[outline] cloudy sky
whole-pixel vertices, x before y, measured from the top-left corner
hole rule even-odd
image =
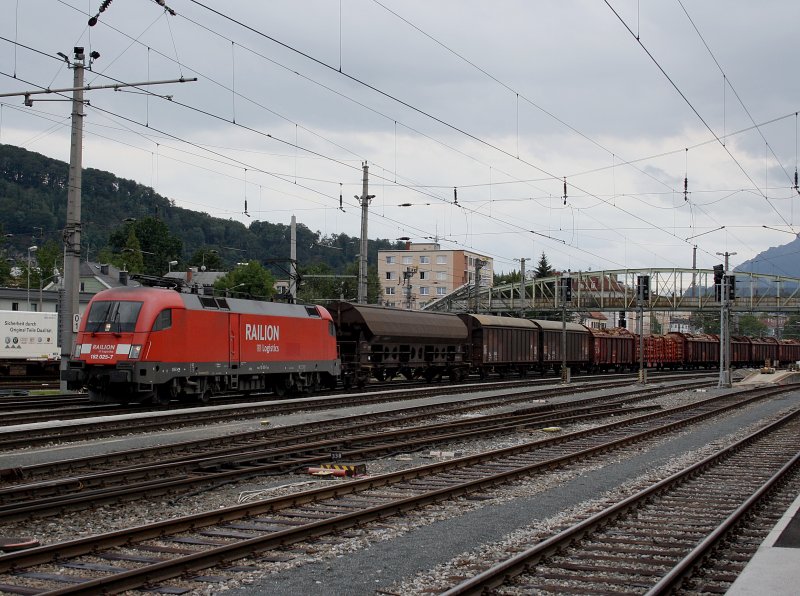
[[[198,77],[198,82],[87,92],[83,166],[103,169],[152,187],[178,205],[220,217],[288,223],[292,214],[314,231],[359,235],[362,161],[370,167],[370,238],[438,239],[444,248],[468,248],[494,257],[496,272],[518,268],[515,258],[538,258],[544,251],[555,268],[576,270],[691,266],[693,244],[700,268],[721,262],[717,252],[734,252],[732,267],[767,248],[789,242],[800,229],[800,196],[794,188],[798,156],[800,3],[795,0],[549,0],[529,1],[303,0],[274,2],[167,0],[171,14],[155,0],[114,0],[90,29],[86,20],[99,11],[101,0],[0,0],[0,93],[72,86],[72,73],[57,52],[71,56],[74,45],[101,53],[86,75],[86,84],[101,85]],[[25,108],[21,97],[0,97],[0,141],[69,161],[69,102],[39,101]]]

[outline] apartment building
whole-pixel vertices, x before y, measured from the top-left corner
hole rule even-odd
[[[442,250],[438,243],[414,243],[408,242],[403,250],[383,250],[378,252],[378,272],[382,287],[382,305],[392,307],[416,310],[466,284],[474,284],[476,271],[479,264],[480,285],[485,287],[493,285],[493,261],[490,257],[466,250]]]

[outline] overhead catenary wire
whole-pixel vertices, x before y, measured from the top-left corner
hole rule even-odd
[[[298,143],[296,141],[293,148],[295,152],[299,149],[297,147]],[[577,196],[579,195],[575,192],[570,192],[570,197]],[[498,182],[494,180],[494,184],[504,183],[503,182],[503,181]],[[499,198],[495,197],[493,197],[493,201],[496,200],[500,200]],[[396,172],[396,167],[395,170]]]
[[[717,135],[688,98],[643,43],[640,39],[638,39],[629,26],[621,16],[613,7],[608,0],[604,0],[604,2],[631,35],[635,37],[636,41],[646,54],[694,113],[705,127],[709,130],[731,159],[750,182],[756,190],[760,189],[757,184],[741,164]],[[780,218],[785,224],[790,225],[785,218],[775,207],[767,196],[762,194],[762,195],[770,207]]]

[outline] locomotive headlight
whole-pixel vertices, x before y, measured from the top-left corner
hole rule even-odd
[[[78,359],[81,355],[82,351],[82,344],[78,343],[76,343],[73,348],[72,354],[72,358],[74,359]]]
[[[134,360],[138,359],[140,356],[141,351],[142,347],[141,345],[132,345],[129,351],[129,359]]]

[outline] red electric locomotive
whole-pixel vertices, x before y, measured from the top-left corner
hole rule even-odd
[[[172,399],[194,398],[206,403],[214,393],[271,390],[278,394],[313,391],[323,387],[334,387],[340,371],[334,324],[328,311],[322,307],[285,304],[183,293],[169,289],[137,287],[109,289],[95,295],[83,317],[68,369],[61,373],[70,389],[87,388],[92,402],[146,402],[165,403]]]

